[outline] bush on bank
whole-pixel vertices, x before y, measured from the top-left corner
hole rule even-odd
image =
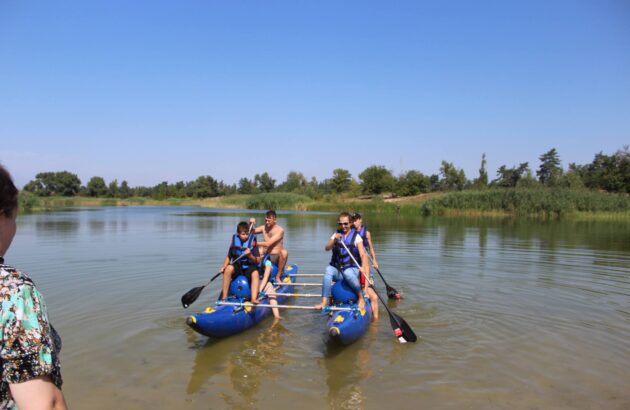
[[[449,193],[436,198],[429,199],[420,206],[420,210],[423,215],[442,215],[459,211],[465,211],[476,210],[482,213],[499,211],[507,214],[520,215],[539,215],[545,217],[558,217],[576,212],[630,212],[630,196],[623,194],[613,194],[587,190],[555,189],[542,188],[534,189],[517,189],[499,189],[480,191],[466,191]]]

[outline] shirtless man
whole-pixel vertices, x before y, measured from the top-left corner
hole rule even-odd
[[[254,229],[254,233],[258,234],[262,233],[264,238],[263,241],[258,242],[258,245],[265,250],[265,254],[269,255],[269,260],[274,264],[278,266],[276,277],[276,282],[280,282],[282,274],[288,258],[288,252],[284,247],[283,243],[284,233],[284,229],[276,223],[277,217],[275,210],[270,210],[266,212],[265,220],[265,224]],[[250,224],[255,224],[256,222],[255,218],[250,218]]]

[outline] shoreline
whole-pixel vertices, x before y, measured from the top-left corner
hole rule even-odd
[[[248,195],[236,195],[207,198],[175,198],[157,199],[140,197],[126,198],[62,197],[37,197],[33,195],[26,195],[20,202],[20,212],[48,212],[70,207],[142,206],[194,206],[202,208],[241,209],[271,209],[291,211],[333,212],[356,211],[366,214],[377,214],[427,217],[513,219],[518,218],[552,220],[557,219],[590,220],[630,220],[630,210],[611,211],[607,210],[582,211],[572,203],[564,209],[558,207],[545,209],[531,198],[531,192],[526,192],[529,201],[535,203],[538,209],[534,212],[527,212],[508,205],[509,210],[488,206],[490,200],[465,203],[472,196],[488,196],[489,192],[479,191],[462,191],[453,193],[434,192],[422,194],[411,197],[359,197],[329,196],[316,200],[301,195],[286,193],[279,193]],[[605,198],[607,194],[588,193],[589,196],[598,195]],[[549,198],[541,198],[539,202],[543,202]],[[621,197],[614,197],[617,201]],[[625,200],[630,204],[630,199]]]

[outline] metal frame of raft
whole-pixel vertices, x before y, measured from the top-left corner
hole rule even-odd
[[[235,306],[239,307],[260,308],[272,308],[291,309],[295,309],[329,311],[359,311],[358,307],[343,307],[329,306],[323,309],[318,309],[312,306],[288,305],[282,305],[264,304],[260,303],[258,304],[254,304],[250,302],[233,302],[220,301],[216,302],[216,306]]]
[[[323,274],[299,274],[297,265],[291,265],[286,269],[283,278],[290,280],[276,284],[275,295],[265,294],[263,302],[268,300],[269,296],[275,296],[279,303],[275,305],[268,303],[255,304],[232,297],[225,301],[217,301],[213,307],[207,307],[204,311],[188,317],[187,324],[197,332],[210,337],[227,337],[241,332],[254,326],[271,314],[271,308],[319,311],[314,306],[297,306],[281,304],[290,297],[321,297],[321,295],[292,293],[287,293],[291,286],[322,286],[322,283],[295,283],[298,276],[323,276]],[[365,334],[370,324],[372,316],[372,310],[368,299],[366,297],[366,307],[362,310],[352,303],[344,303],[328,306],[320,311],[330,316],[325,327],[330,341],[345,345],[351,344]]]

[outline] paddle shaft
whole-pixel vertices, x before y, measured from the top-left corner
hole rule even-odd
[[[290,274],[285,276],[294,277],[321,277],[325,275],[323,274]]]
[[[322,309],[317,309],[311,306],[302,306],[284,305],[262,304],[258,304],[235,302],[228,302],[220,301],[215,304],[220,306],[225,305],[229,306],[250,307],[278,308],[289,309],[315,310],[319,311]],[[353,311],[357,309],[351,308],[330,307],[326,310],[337,311]]]
[[[213,276],[207,283],[202,286],[194,288],[184,294],[181,299],[182,304],[185,309],[195,302],[205,287],[207,286],[219,276],[223,273],[219,272]],[[232,264],[236,262],[246,255],[244,253],[235,260],[229,263]],[[250,236],[253,224],[250,224],[249,228]]]
[[[387,290],[388,296],[389,297],[390,292],[392,292],[396,294],[400,299],[400,295],[398,291],[392,287],[387,283],[379,269],[380,268],[374,267],[381,279],[385,285]],[[372,265],[374,264],[373,260],[368,252],[366,250],[366,253]]]
[[[204,287],[208,285],[213,281],[224,272],[219,272],[216,274],[204,285],[202,286]],[[230,263],[230,264],[234,264],[235,263],[239,260],[245,256],[245,254],[242,254],[242,255]]]
[[[370,285],[369,278],[362,272],[361,272],[361,268],[354,256],[349,250],[343,240],[340,240],[341,243],[345,249],[348,254],[359,269],[362,275],[363,274],[367,282],[376,294],[378,298],[386,309],[389,315],[390,319],[395,322],[400,330],[402,331],[403,327],[401,323],[398,319],[397,315],[393,314],[381,297],[371,284]],[[400,341],[401,337],[399,337],[399,341],[403,342],[404,339]]]

